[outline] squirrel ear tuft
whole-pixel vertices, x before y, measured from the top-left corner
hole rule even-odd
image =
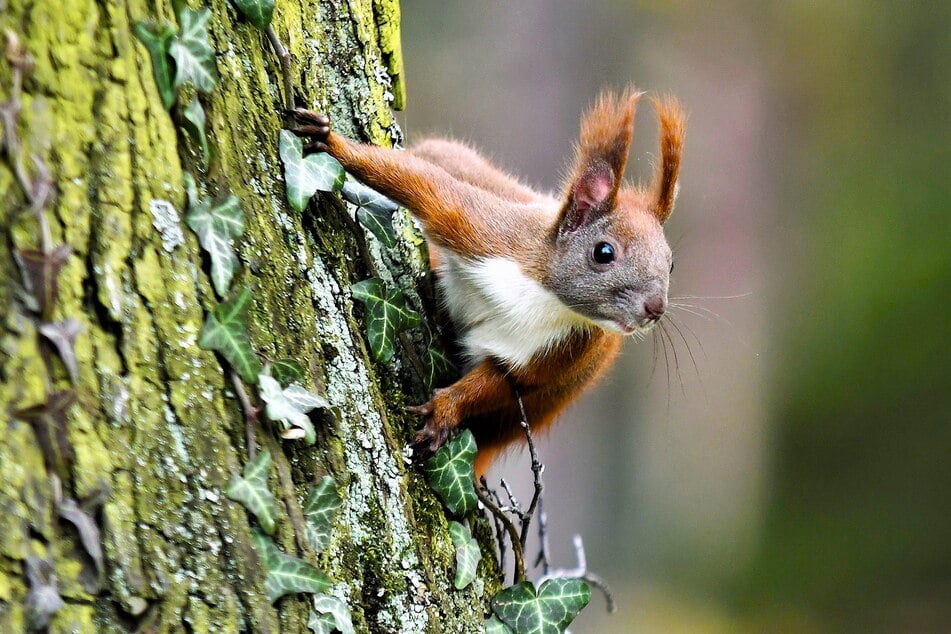
[[[686,117],[682,107],[676,99],[668,98],[663,100],[651,99],[658,113],[660,132],[659,130],[661,160],[658,166],[652,189],[652,212],[662,224],[667,219],[672,211],[677,193],[677,184],[681,162],[686,124]]]
[[[592,213],[609,211],[613,200],[623,177],[633,133],[633,128],[637,102],[641,94],[632,86],[619,94],[610,92],[602,93],[593,106],[582,118],[579,144],[576,149],[574,165],[566,191],[566,202],[559,221],[559,233],[573,232],[591,220]]]

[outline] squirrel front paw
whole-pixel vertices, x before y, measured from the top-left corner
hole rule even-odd
[[[309,138],[309,142],[305,144],[303,150],[305,155],[315,153],[328,151],[329,147],[327,142],[331,130],[329,117],[324,114],[301,108],[297,108],[287,111],[294,119],[298,127],[290,129],[296,136]]]

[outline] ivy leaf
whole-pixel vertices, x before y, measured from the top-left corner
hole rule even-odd
[[[200,202],[190,207],[185,219],[187,224],[197,235],[202,248],[208,253],[211,263],[211,278],[216,292],[220,297],[227,293],[232,277],[239,267],[240,263],[232,247],[232,240],[242,234],[244,225],[244,217],[238,198],[232,195],[222,201],[212,204]]]
[[[386,289],[382,280],[378,278],[372,278],[350,286],[353,298],[365,303],[367,311],[367,335],[374,358],[380,362],[387,362],[392,358],[395,348],[395,339],[400,332],[419,325],[421,321],[419,314],[407,307],[403,293],[397,289]]]
[[[331,634],[337,630],[342,634],[356,634],[352,622],[350,610],[346,603],[334,596],[319,594],[314,597],[314,609],[309,616],[308,627],[316,634]]]
[[[424,378],[428,390],[432,391],[435,387],[439,385],[455,371],[455,366],[446,354],[439,349],[435,341],[431,340],[425,354],[427,374]]]
[[[336,515],[342,504],[342,499],[337,489],[336,483],[330,475],[326,475],[319,483],[309,489],[306,501],[302,509],[307,521],[306,531],[308,539],[317,553],[323,552],[329,544]]]
[[[74,317],[70,317],[65,320],[49,323],[42,323],[37,330],[54,345],[69,374],[71,381],[74,385],[77,384],[79,371],[75,348],[76,337],[83,331],[83,327]]]
[[[279,139],[279,153],[283,162],[287,197],[293,208],[300,212],[304,210],[311,197],[318,191],[338,191],[344,183],[345,175],[344,169],[336,159],[325,153],[313,154],[303,157],[303,142],[290,131],[281,129]]]
[[[71,247],[64,244],[55,246],[48,254],[40,250],[28,249],[22,249],[17,252],[24,274],[24,279],[27,293],[33,298],[35,304],[32,308],[41,315],[43,319],[47,321],[51,318],[53,310],[58,299],[58,278],[62,269],[72,252]]]
[[[512,630],[498,619],[494,614],[490,618],[484,621],[484,626],[485,634],[514,634]]]
[[[392,215],[398,208],[398,204],[384,196],[375,190],[351,178],[347,178],[341,191],[342,197],[349,202],[358,206],[356,214],[357,220],[388,248],[396,246],[396,234],[392,224]]]
[[[307,413],[316,408],[329,408],[330,404],[326,399],[295,384],[283,389],[278,381],[274,378],[265,374],[257,376],[261,398],[267,403],[266,414],[272,420],[283,423],[284,430],[281,436],[287,439],[295,439],[303,437],[308,445],[316,443],[316,433]]]
[[[208,41],[207,24],[211,16],[211,11],[207,8],[196,11],[184,6],[179,14],[180,35],[170,43],[169,54],[176,62],[176,70],[173,89],[178,90],[186,81],[190,81],[197,91],[208,93],[213,90],[218,78],[214,52]]]
[[[509,627],[520,634],[561,634],[590,600],[590,589],[583,580],[576,578],[558,578],[545,581],[536,593],[534,586],[529,582],[524,582],[500,591],[492,600],[493,612]]]
[[[274,8],[274,0],[232,0],[241,13],[259,30],[265,31],[270,24]]]
[[[234,474],[226,492],[227,497],[242,504],[255,516],[264,532],[268,534],[273,534],[276,526],[277,506],[276,499],[268,487],[267,480],[271,465],[271,458],[268,451],[260,451],[256,457],[245,465],[243,472],[243,478]]]
[[[249,303],[251,298],[250,288],[244,287],[230,298],[217,306],[213,312],[209,314],[198,340],[198,344],[202,349],[219,351],[245,381],[253,382],[260,371],[260,363],[252,347],[247,332]]]
[[[302,381],[305,375],[304,368],[297,361],[290,359],[281,359],[273,362],[270,366],[270,375],[273,377],[284,387],[296,382]]]
[[[69,407],[74,403],[76,396],[71,389],[50,394],[46,403],[17,411],[14,416],[31,424],[49,468],[59,475],[64,481],[68,481],[70,465],[74,454],[68,439],[66,413]]]
[[[210,157],[210,151],[206,133],[206,116],[203,108],[196,95],[194,96],[189,104],[183,111],[184,126],[186,131],[199,146],[201,150],[204,164],[207,165]]]
[[[273,602],[286,594],[303,592],[318,593],[324,593],[331,587],[331,581],[325,574],[310,564],[300,559],[287,555],[279,550],[270,538],[255,531],[254,536],[256,545],[265,562],[268,571],[265,581],[265,586],[269,601]]]
[[[167,23],[160,26],[150,23],[138,22],[133,27],[133,31],[148,51],[152,62],[153,72],[159,94],[165,108],[170,110],[175,101],[176,95],[172,65],[170,63],[170,53],[171,45],[177,36],[171,26]]]
[[[359,222],[372,233],[386,248],[393,248],[397,242],[395,231],[392,224],[392,215],[369,207],[359,207],[356,212],[356,217]]]
[[[449,531],[455,550],[456,573],[454,582],[456,590],[461,590],[467,587],[475,580],[477,567],[481,559],[481,551],[477,542],[472,536],[468,527],[458,522],[453,521],[449,523]]]
[[[473,483],[475,478],[473,462],[477,452],[476,443],[471,431],[467,429],[437,451],[434,456],[424,463],[424,468],[428,482],[453,515],[462,515],[476,509],[478,502]]]

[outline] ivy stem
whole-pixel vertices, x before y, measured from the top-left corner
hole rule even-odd
[[[350,214],[349,209],[344,208],[342,216],[355,239],[361,258],[364,262],[371,277],[381,278],[379,271],[371,255],[364,231]],[[406,356],[417,373],[421,381],[425,384],[426,378],[426,371],[425,366],[417,353],[409,336],[404,332],[399,332],[397,336]]]
[[[241,380],[237,373],[233,368],[229,368],[229,376],[245,417],[245,425],[247,449],[249,460],[254,460],[257,452],[256,439],[256,422],[258,409],[253,406]]]
[[[276,33],[272,24],[269,24],[265,33],[280,63],[284,94],[284,105],[285,111],[292,111],[295,107],[295,101],[293,91],[293,70],[291,57],[287,49],[282,43]],[[290,115],[284,115],[289,119]]]
[[[491,512],[493,516],[499,520],[509,534],[509,538],[512,544],[513,556],[515,561],[514,580],[516,584],[525,581],[526,575],[523,553],[523,551],[520,545],[518,531],[511,519],[491,498],[489,494],[490,490],[484,477],[480,479],[481,486],[476,486],[475,489],[477,496],[485,507]]]
[[[272,433],[266,433],[266,437],[269,449],[274,457],[274,463],[277,467],[283,498],[287,501],[285,505],[293,530],[298,549],[305,559],[316,562],[316,556],[307,540],[306,533],[306,521],[297,500],[296,488],[287,463],[286,456]]]
[[[50,226],[42,211],[52,198],[52,185],[45,164],[36,156],[32,157],[38,173],[36,181],[31,179],[23,162],[20,139],[17,135],[17,121],[22,108],[21,94],[24,77],[30,73],[34,65],[34,59],[22,49],[18,36],[12,30],[5,30],[6,40],[5,56],[11,68],[11,87],[10,98],[0,105],[0,121],[3,127],[3,148],[16,180],[30,204],[31,209],[37,219],[41,234],[41,251],[48,255],[52,249],[52,240]]]

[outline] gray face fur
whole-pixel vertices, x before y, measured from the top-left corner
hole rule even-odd
[[[560,227],[555,238],[554,253],[544,284],[569,308],[603,328],[625,334],[648,330],[656,323],[666,308],[672,255],[659,221],[645,209],[616,209],[600,214],[573,230]],[[597,261],[595,251],[598,247],[603,262],[605,249],[601,243],[606,243],[613,248],[613,260],[605,263]]]

